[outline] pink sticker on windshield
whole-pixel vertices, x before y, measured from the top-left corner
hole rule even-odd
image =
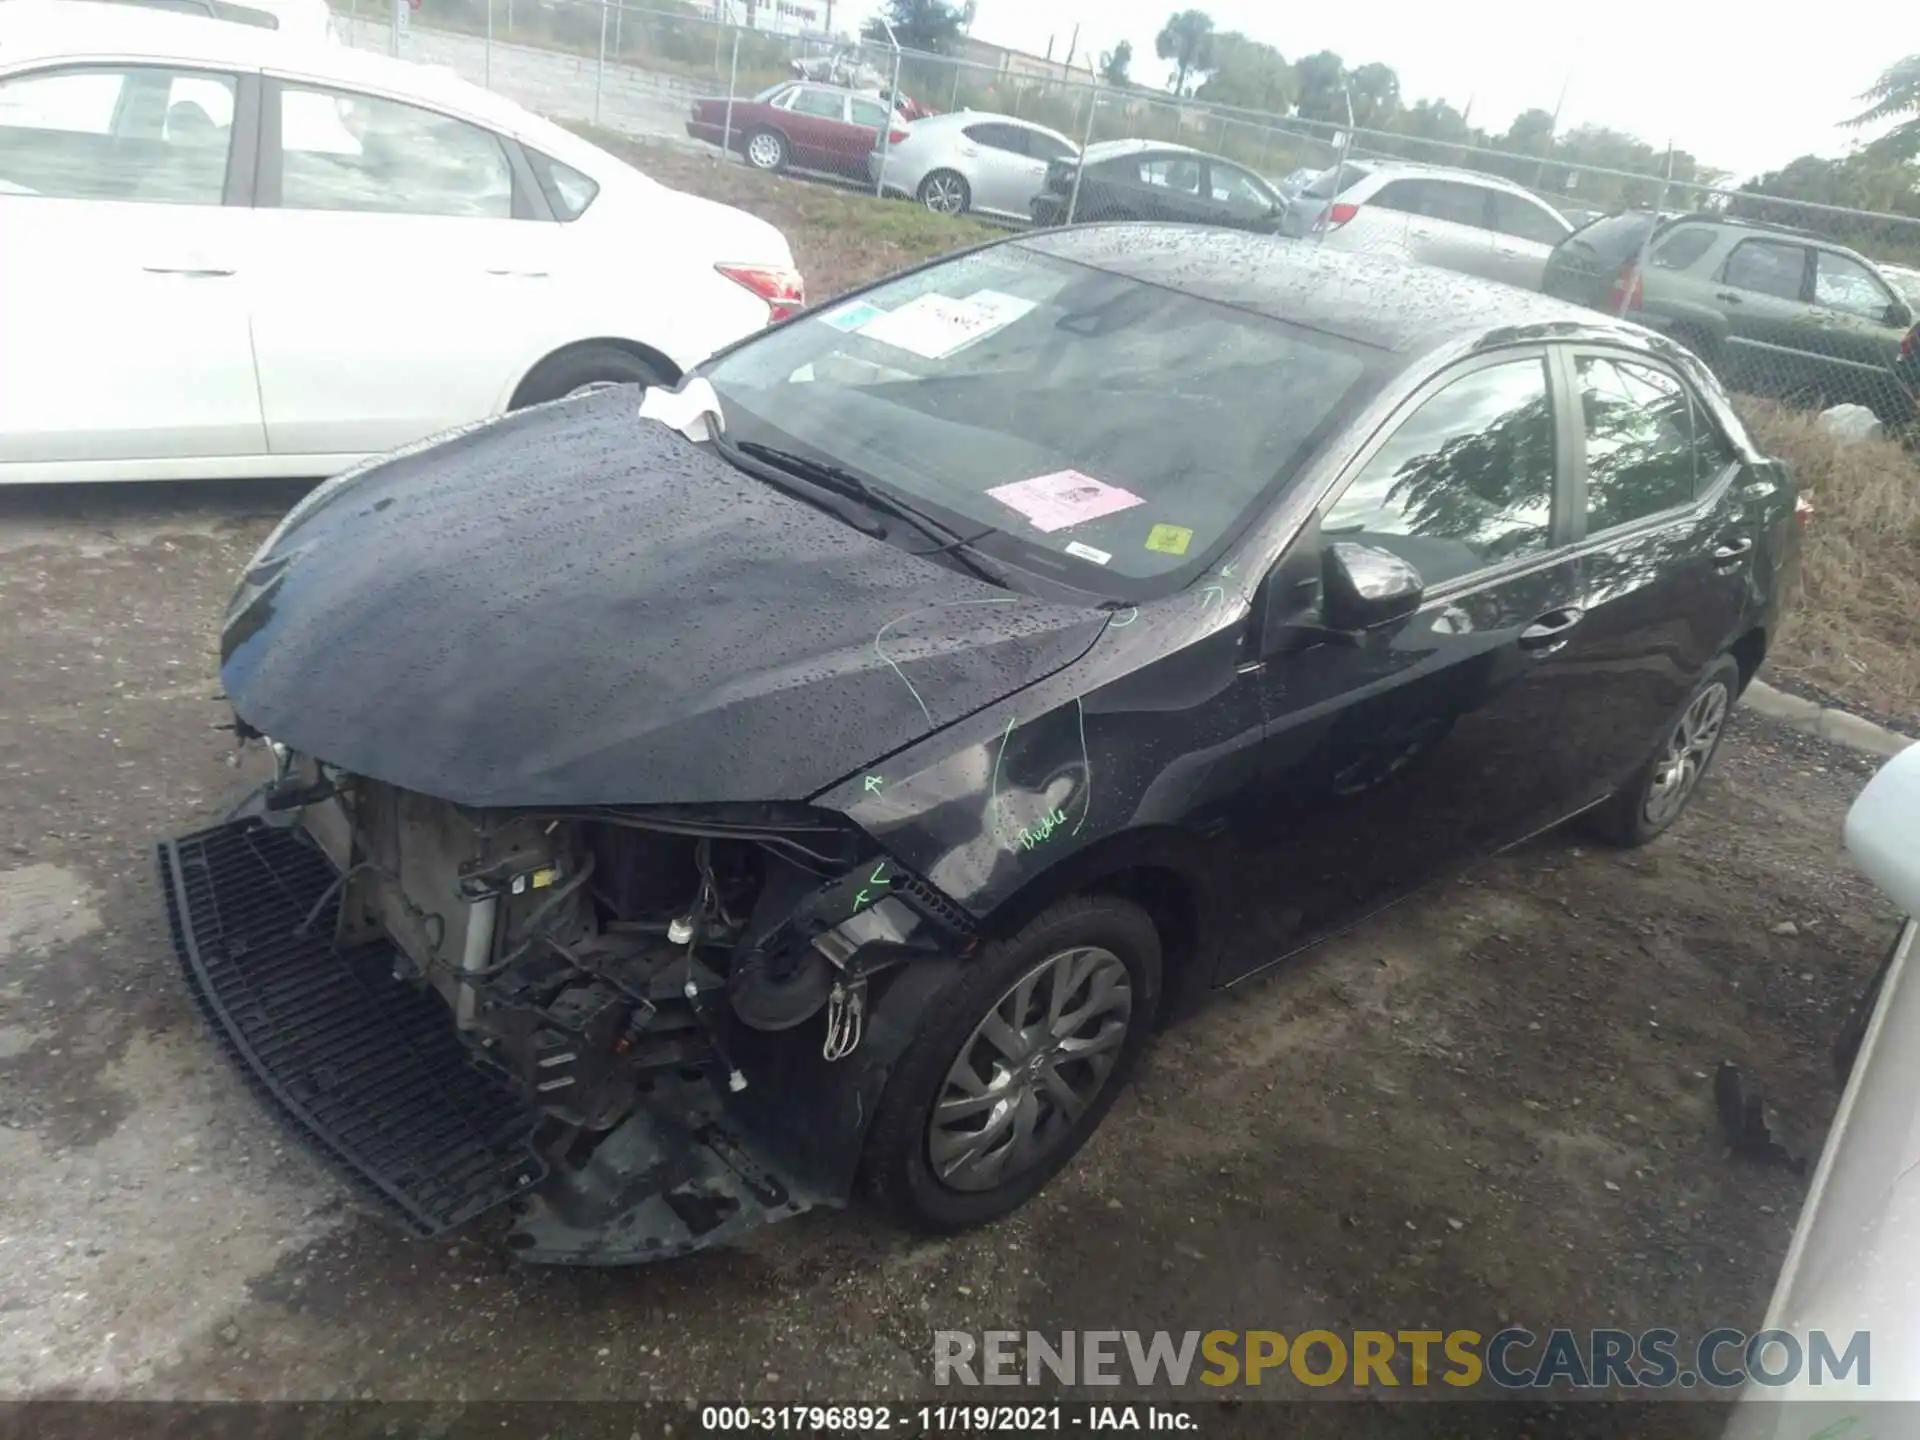
[[[1037,531],[1052,532],[1143,504],[1144,500],[1128,491],[1071,469],[992,488],[986,494],[1021,513]]]

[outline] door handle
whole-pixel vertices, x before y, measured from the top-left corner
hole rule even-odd
[[[486,273],[491,276],[517,278],[547,278],[548,272],[537,270],[520,269],[508,267],[489,267]]]
[[[1743,304],[1743,296],[1730,291],[1715,292],[1715,298],[1733,304]]]
[[[1717,567],[1726,567],[1752,550],[1753,544],[1751,537],[1739,537],[1725,540],[1713,550],[1712,557]]]
[[[142,267],[146,273],[159,274],[172,274],[193,277],[206,277],[210,278],[231,277],[237,272],[231,268],[222,268],[204,264],[158,265],[149,264]]]
[[[1536,654],[1550,653],[1564,645],[1572,629],[1584,617],[1584,611],[1578,607],[1564,607],[1545,613],[1520,633],[1518,642],[1520,649]]]

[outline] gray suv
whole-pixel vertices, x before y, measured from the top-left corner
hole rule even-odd
[[[1779,226],[1719,217],[1625,212],[1594,222],[1566,238],[1549,258],[1542,287],[1549,294],[1616,314],[1663,331],[1704,358],[1730,388],[1821,408],[1836,403],[1863,403],[1887,424],[1901,424],[1914,417],[1915,397],[1897,370],[1903,341],[1915,320],[1913,308],[1867,258],[1817,234]]]

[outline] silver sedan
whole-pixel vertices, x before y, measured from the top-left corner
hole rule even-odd
[[[1048,161],[1075,157],[1078,148],[1061,134],[1013,117],[966,111],[913,121],[904,139],[882,153],[878,148],[868,157],[869,177],[879,181],[884,164],[884,191],[916,199],[931,210],[955,214],[973,212],[1009,219],[1028,220],[1030,198],[1042,189]]]

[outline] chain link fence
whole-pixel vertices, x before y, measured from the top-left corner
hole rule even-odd
[[[644,8],[594,0],[425,0],[395,37],[392,11],[366,0],[346,0],[335,12],[342,39],[451,69],[540,112],[650,139],[707,146],[761,169],[787,171],[1011,224],[1174,219],[1290,235],[1308,243],[1423,261],[1535,289],[1661,329],[1699,353],[1734,390],[1808,408],[1863,407],[1834,423],[1912,432],[1920,364],[1914,329],[1920,301],[1920,218],[1773,198],[1703,183],[1691,158],[1673,152],[1613,168],[1570,162],[1547,135],[1532,154],[1469,144],[1461,117],[1413,108],[1446,134],[1427,135],[1269,113],[1099,83],[1086,70],[1001,51],[996,63],[917,53],[882,40],[833,42],[818,34],[823,0],[723,0],[717,5]],[[855,93],[782,91],[801,79]]]

